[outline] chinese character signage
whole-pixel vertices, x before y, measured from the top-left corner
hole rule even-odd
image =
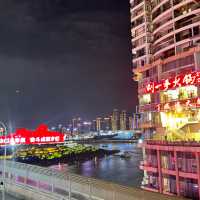
[[[200,108],[200,98],[194,98],[192,99],[184,100],[169,102],[170,103],[157,104],[144,106],[140,106],[140,112],[149,111],[155,111],[159,112],[162,111],[166,111],[166,112],[168,111],[175,110],[179,111],[183,109],[182,108],[188,109],[189,108]]]
[[[47,144],[60,143],[64,142],[64,134],[57,132],[53,131],[49,131],[47,126],[45,125],[40,125],[35,131],[31,131],[26,129],[18,129],[15,134],[10,134],[5,137],[6,136],[0,136],[0,145],[5,145],[5,144],[9,145],[18,144]]]
[[[196,85],[200,84],[200,72],[193,72],[183,75],[179,75],[173,78],[169,79],[163,80],[159,83],[154,82],[150,82],[146,87],[146,93],[154,93],[161,90],[166,91],[169,89],[174,89],[178,87],[190,85]]]

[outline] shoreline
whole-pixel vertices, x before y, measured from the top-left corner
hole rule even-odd
[[[117,139],[113,140],[115,139],[103,139],[99,140],[90,139],[86,140],[73,140],[71,141],[76,142],[80,144],[93,144],[97,143],[95,144],[104,143],[136,143],[139,141],[137,140],[126,140],[122,139],[124,140]]]

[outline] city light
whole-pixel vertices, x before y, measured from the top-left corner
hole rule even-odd
[[[143,139],[139,139],[138,142],[140,144],[144,143],[143,142]]]

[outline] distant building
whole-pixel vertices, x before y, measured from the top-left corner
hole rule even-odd
[[[92,120],[91,129],[92,132],[96,132],[97,130],[97,125],[96,120]]]
[[[129,119],[129,130],[133,130],[134,128],[134,121],[132,116],[129,116],[128,121]]]
[[[102,129],[102,125],[101,127],[102,123],[102,120],[99,116],[96,120],[96,128],[97,132],[100,132]]]
[[[111,119],[112,127],[112,131],[116,131],[120,129],[119,124],[119,111],[116,109],[114,109],[113,112]]]
[[[79,116],[78,118],[73,118],[72,121],[72,132],[75,133],[80,133],[81,131],[82,124],[82,120]]]
[[[72,131],[74,131],[77,127],[77,120],[78,119],[74,118],[72,120]]]
[[[112,126],[111,123],[111,118],[107,117],[102,118],[98,117],[98,118],[95,119],[97,120],[93,120],[92,130],[97,132],[102,131],[110,131]],[[95,129],[93,128],[95,125]]]
[[[109,117],[105,117],[103,120],[103,130],[106,131],[110,131],[112,126],[111,123],[111,118]]]
[[[127,130],[127,114],[125,110],[122,110],[121,114],[120,115],[120,130]]]

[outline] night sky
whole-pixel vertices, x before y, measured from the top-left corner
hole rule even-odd
[[[102,0],[100,1],[90,0],[0,0],[0,66],[1,70],[0,87],[0,120],[9,123],[13,128],[18,127],[25,127],[32,128],[42,122],[52,125],[59,122],[64,123],[71,118],[75,116],[80,116],[86,119],[90,119],[111,113],[113,108],[124,109],[131,112],[134,111],[137,100],[137,94],[136,85],[131,78],[131,52],[129,0]]]

